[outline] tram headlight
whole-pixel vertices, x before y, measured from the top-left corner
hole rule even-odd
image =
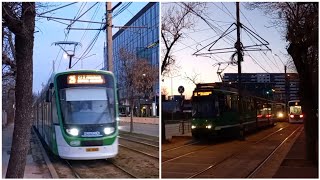
[[[280,112],[277,114],[278,118],[282,118],[283,117],[283,113],[281,112]]]
[[[66,129],[66,132],[71,135],[74,136],[78,136],[79,132],[79,130],[75,128],[70,128],[72,129]]]
[[[192,124],[191,129],[195,129],[196,127],[197,126],[193,125]]]
[[[104,127],[104,132],[106,135],[110,135],[111,134],[115,131],[115,128],[113,127],[106,127],[105,129]]]

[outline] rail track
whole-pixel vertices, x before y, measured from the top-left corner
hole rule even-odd
[[[207,148],[212,147],[212,144],[208,145],[205,145],[201,146],[195,150],[189,152],[178,156],[173,158],[169,158],[165,160],[162,161],[162,164],[164,164],[168,162],[170,162],[183,157],[187,156],[191,154],[193,154],[199,151],[203,150]],[[286,126],[286,127],[281,128],[269,134],[263,138],[256,141],[253,143],[258,143],[277,133],[289,127],[290,126]],[[200,143],[198,142],[199,143],[187,144],[189,145],[180,146],[176,148],[172,148],[172,150],[174,150],[189,146],[194,145]],[[166,151],[161,151],[164,152]]]
[[[107,172],[113,172],[113,174],[116,170],[117,177],[113,177],[116,178],[138,178],[137,176],[133,174],[129,171],[116,164],[111,160],[104,160],[84,161],[77,161],[65,160],[65,162],[68,166],[75,177],[79,179],[84,178],[106,178],[110,177]],[[89,176],[92,174],[96,174],[97,176],[95,177]]]
[[[122,132],[122,133],[119,134],[119,138],[124,138],[129,139],[133,141],[137,141],[138,143],[140,142],[142,143],[154,145],[159,147],[159,140],[154,138],[153,140],[151,137],[143,137],[135,134],[127,133]]]
[[[155,148],[159,148],[159,145],[156,145],[148,143],[141,141],[135,140],[131,138],[119,136],[119,139],[121,139],[133,142],[148,146],[155,147]]]
[[[291,136],[301,128],[299,127],[296,129],[289,135],[266,156],[258,166],[255,167],[250,173],[245,176],[245,178],[249,178],[253,176],[268,160]],[[212,164],[203,170],[200,171],[187,178],[195,178],[200,175],[216,167],[225,162],[231,158],[235,157],[246,150],[246,147],[244,147],[234,153],[233,153],[230,155],[229,155],[220,161],[213,164]],[[271,136],[277,133],[273,133],[268,136],[256,142],[255,144],[259,143]]]
[[[144,155],[148,156],[152,158],[159,159],[159,157],[154,155],[140,150],[126,146],[125,145],[119,144],[119,146],[130,150]]]
[[[212,145],[197,147],[199,148],[180,155],[165,159],[162,163],[162,177],[165,178],[233,178],[250,178],[255,177],[256,173],[259,176],[260,171],[269,160],[274,158],[278,151],[283,151],[283,147],[289,145],[285,142],[290,141],[292,142],[297,133],[301,128],[301,126],[293,126],[289,125],[287,126],[283,126],[278,129],[271,131],[266,131],[255,136],[252,136],[245,141],[236,141],[228,142],[227,144],[223,143]],[[170,154],[180,154],[179,150],[177,152],[173,152]],[[198,167],[193,170],[189,167]],[[183,145],[176,148],[187,147]],[[190,169],[190,171],[185,171],[186,169]]]

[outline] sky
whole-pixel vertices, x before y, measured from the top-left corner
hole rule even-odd
[[[42,88],[42,84],[46,84],[53,70],[53,62],[54,62],[55,72],[60,72],[68,69],[69,60],[63,58],[63,52],[60,47],[55,45],[54,42],[64,41],[67,33],[66,27],[70,24],[70,21],[58,20],[59,22],[37,17],[35,33],[33,70],[34,74],[33,79],[33,92],[38,93]],[[49,12],[42,15],[44,16],[57,17],[71,19],[78,17],[86,11],[89,10],[79,19],[81,20],[103,22],[105,15],[105,2],[98,2],[96,5],[95,2],[79,2],[63,8],[50,12],[49,11],[71,3],[71,2],[60,3],[56,2],[51,2],[46,5],[50,5],[45,9],[41,9],[40,13]],[[72,67],[72,69],[101,69],[103,66],[103,49],[106,38],[106,32],[101,30],[94,45],[87,55],[83,56],[89,58],[85,58]],[[86,31],[82,30],[70,30],[67,41],[80,42],[81,46],[77,46],[75,52],[75,57],[72,61],[72,64],[76,63],[78,59],[83,53],[98,33],[98,30],[90,30]],[[147,4],[147,2],[132,2],[125,10],[120,13],[116,13],[130,2],[123,2],[118,8],[114,10],[113,25],[117,26],[121,26],[125,24]],[[88,23],[75,22],[71,27],[74,28],[88,28]],[[96,24],[90,23],[89,28],[100,28],[101,24]],[[64,48],[67,50],[71,50],[75,47],[69,45]],[[113,28],[113,34],[117,32],[119,29]],[[112,5],[113,7],[118,3],[113,1]]]
[[[230,61],[231,53],[225,54],[217,54],[210,57],[197,56],[193,55],[200,49],[216,40],[231,24],[236,22],[236,4],[232,2],[217,2],[213,3],[207,3],[208,8],[206,11],[208,21],[215,26],[212,30],[204,21],[197,19],[194,29],[182,31],[184,37],[174,48],[172,53],[176,61],[175,71],[166,76],[162,76],[163,81],[161,87],[166,89],[167,95],[178,95],[178,86],[184,86],[185,90],[184,95],[190,99],[195,86],[186,76],[193,77],[197,74],[197,83],[220,82],[217,74],[218,62]],[[289,60],[286,49],[287,43],[284,39],[283,29],[277,26],[272,25],[270,17],[268,17],[260,10],[249,10],[243,5],[246,3],[240,3],[240,22],[270,43],[268,46],[272,51],[255,52],[245,52],[244,59],[242,63],[242,73],[284,73],[284,66],[281,61],[286,62]],[[236,31],[233,31],[228,38],[225,37],[219,40],[211,49],[228,48],[234,45],[236,38]],[[244,46],[259,44],[259,41],[248,35],[246,31],[241,30],[241,40]],[[230,65],[221,73],[237,73],[237,66]],[[166,3],[162,5],[162,11],[169,6],[174,5],[174,3]],[[208,53],[208,47],[198,52]],[[251,57],[253,57],[259,65],[257,65]],[[223,68],[227,65],[225,64],[220,66]]]

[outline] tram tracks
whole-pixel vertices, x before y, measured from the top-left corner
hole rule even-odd
[[[172,158],[162,162],[162,177],[166,178],[225,178],[227,177],[232,178],[255,177],[256,172],[258,175],[260,168],[265,169],[264,164],[275,154],[277,155],[272,158],[279,156],[278,150],[283,151],[282,145],[288,146],[288,141],[292,141],[294,136],[301,127],[290,126],[281,126],[271,132],[268,130],[257,135],[247,137],[247,141],[235,141],[206,146]],[[190,167],[198,167],[192,170]],[[185,169],[191,169],[189,171],[185,171]],[[228,174],[228,169],[231,169]]]
[[[254,176],[271,158],[284,144],[284,143],[288,141],[289,138],[295,134],[299,134],[297,133],[296,132],[303,128],[298,128],[295,130],[286,138],[271,152],[269,154],[262,162],[247,175],[246,178],[250,178],[254,177]]]
[[[77,161],[65,160],[65,164],[69,167],[74,176],[79,179],[84,178],[106,178],[110,177],[117,178],[138,178],[138,177],[127,170],[116,164],[111,160],[107,160],[103,159],[105,160],[101,160],[81,161]]]
[[[187,156],[198,152],[199,151],[206,150],[204,149],[212,147],[213,144],[205,145],[201,145],[199,141],[196,142],[191,144],[187,144],[182,146],[179,146],[175,148],[169,149],[168,151],[180,149],[184,147],[189,147],[187,146],[193,147],[190,145],[200,145],[194,149],[196,150],[192,150],[188,152],[178,156],[176,156],[172,158],[164,158],[163,156],[162,164],[163,164],[179,159]],[[254,140],[254,143],[258,143],[277,133],[284,130],[285,129],[289,127],[290,126],[286,126],[286,127],[279,128],[279,129],[270,133],[262,138],[258,140]],[[166,151],[162,151],[162,153],[164,152]]]
[[[119,152],[116,157],[112,159],[113,162],[124,169],[126,169],[137,177],[140,178],[159,178],[159,145],[157,141],[151,137],[141,137],[137,135],[131,134],[125,134],[120,133],[119,140]]]
[[[141,135],[139,136],[138,134],[124,133],[120,133],[118,137],[121,139],[125,139],[128,140],[142,144],[158,147],[159,147],[159,144],[158,137],[154,138],[149,137],[145,137]]]
[[[210,165],[206,168],[188,177],[189,178],[200,178],[207,177],[206,175],[202,176],[199,176],[209,171],[214,169],[215,168],[232,159],[232,158],[236,158],[242,154],[247,150],[250,148],[244,147],[239,150],[225,157],[221,160]],[[236,178],[251,178],[268,160],[288,139],[289,138],[299,130],[302,128],[300,127],[298,127],[290,134],[283,140],[282,140],[280,144],[279,144],[269,153],[267,155],[264,159],[260,161],[257,166],[253,167],[252,171],[251,168],[247,174]],[[260,143],[279,132],[280,131],[277,131],[261,139],[255,143],[253,144],[256,144]],[[213,172],[209,173],[207,174],[212,174]]]
[[[95,160],[65,160],[55,156],[51,156],[52,163],[58,174],[58,177],[63,178],[111,178],[159,178],[159,150],[158,146],[154,145],[149,146],[150,143],[138,143],[134,141],[120,139],[124,145],[119,145],[119,151],[117,156],[113,158],[109,159]],[[150,149],[150,151],[145,151],[143,148]],[[135,147],[134,144],[141,149]]]
[[[179,149],[184,148],[188,146],[195,145],[200,143],[200,141],[193,141],[191,142],[187,142],[187,143],[180,146],[178,146],[171,148],[163,150],[162,149],[162,153],[165,152],[173,151]]]
[[[131,139],[131,138],[119,136],[119,139],[121,139],[133,142],[144,145],[153,147],[158,148],[159,148],[159,145],[156,145],[144,142]]]
[[[147,143],[144,141],[139,141],[140,139],[137,137],[136,136],[134,140],[131,136],[122,137],[124,136],[119,136],[120,143],[119,144],[120,147],[128,149],[137,153],[139,153],[152,158],[159,160],[159,146],[151,143]],[[154,143],[156,141],[150,141]],[[143,139],[145,138],[141,138]],[[137,140],[138,138],[139,140]]]
[[[119,146],[130,150],[144,155],[148,156],[152,158],[159,159],[159,157],[157,156],[143,151],[132,148],[121,144],[119,144]]]

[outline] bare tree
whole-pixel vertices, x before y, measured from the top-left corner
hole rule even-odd
[[[305,114],[305,119],[304,123],[306,138],[307,159],[312,161],[316,165],[318,161],[318,92],[319,94],[318,85],[318,44],[319,40],[318,33],[318,2],[284,2],[282,3],[251,3],[249,7],[263,9],[265,13],[273,17],[277,17],[275,24],[280,25],[285,29],[285,38],[289,44],[287,50],[290,55],[291,56],[299,76],[300,82],[301,101],[303,105],[303,110]]]
[[[172,50],[175,45],[184,37],[182,31],[188,29],[193,28],[195,23],[195,19],[192,11],[197,11],[200,15],[206,7],[206,3],[194,2],[189,2],[187,3],[180,3],[170,4],[168,8],[168,6],[164,5],[162,10],[161,25],[161,37],[163,45],[162,51],[162,55],[161,74],[163,74],[169,71],[171,65],[175,63],[174,55],[172,54]]]
[[[152,96],[153,89],[154,89],[159,77],[158,68],[154,66],[148,61],[145,59],[139,59],[133,54],[129,52],[124,49],[120,49],[120,63],[119,86],[122,90],[126,92],[126,98],[129,102],[130,108],[130,132],[133,132],[133,112],[135,103],[135,99],[139,101],[140,97],[148,98]]]
[[[15,123],[12,143],[11,154],[6,175],[6,178],[23,178],[26,161],[26,156],[29,148],[30,132],[32,123],[31,114],[32,92],[33,70],[33,53],[34,39],[35,17],[36,13],[35,8],[35,2],[29,2],[19,3],[13,2],[2,2],[2,18],[3,26],[6,26],[14,34],[14,38],[16,67],[16,83],[15,92],[16,102]]]
[[[195,85],[199,83],[201,81],[198,79],[200,74],[193,71],[193,74],[187,74],[185,71],[184,79],[188,80],[189,81]]]
[[[15,60],[14,37],[13,33],[6,27],[4,25],[2,28],[2,94],[3,108],[7,113],[7,122],[11,124],[14,120],[14,109],[13,107],[15,98],[14,97],[15,80],[16,64]]]
[[[169,94],[167,88],[163,87],[161,89],[161,95],[163,95],[167,96]]]
[[[161,42],[163,45],[161,51],[161,57],[162,61],[161,66],[161,74],[163,75],[169,72],[171,68],[175,63],[175,59],[172,53],[173,47],[184,37],[182,31],[190,29],[194,27],[196,20],[193,12],[199,12],[197,13],[202,14],[206,8],[206,3],[200,2],[188,2],[186,3],[170,3],[170,5],[166,5],[162,6],[161,27]],[[162,141],[166,143],[165,127],[165,123],[162,117],[161,122],[161,127]]]

